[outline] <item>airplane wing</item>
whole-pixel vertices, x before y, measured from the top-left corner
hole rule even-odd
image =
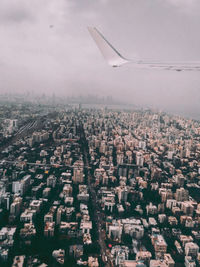
[[[121,66],[122,65],[129,62],[130,61],[126,59],[107,41],[105,38],[97,29],[92,27],[88,27],[88,29],[92,37],[96,43],[99,49],[107,62],[107,63],[113,67]]]
[[[163,62],[159,61],[153,62],[153,61],[133,60],[127,59],[122,56],[106,39],[96,28],[92,27],[88,27],[88,29],[91,35],[102,54],[105,59],[110,66],[114,67],[118,67],[123,65],[127,63],[132,63],[135,67],[139,68],[156,69],[170,70],[181,71],[200,71],[200,61],[196,62]]]

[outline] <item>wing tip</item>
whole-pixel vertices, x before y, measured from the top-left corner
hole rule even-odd
[[[99,31],[96,27],[92,26],[87,26],[87,28],[89,32],[105,59],[108,64],[109,65],[115,68],[118,67],[119,67],[129,62],[131,61],[127,59],[122,56],[106,39],[103,35],[103,34],[99,32]]]

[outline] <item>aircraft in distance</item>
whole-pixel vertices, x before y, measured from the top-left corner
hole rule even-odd
[[[134,67],[140,68],[159,69],[167,70],[184,71],[200,71],[200,61],[198,62],[188,62],[190,61],[182,62],[166,62],[156,61],[158,62],[139,60],[133,60],[127,59],[120,54],[106,39],[95,27],[88,27],[88,29],[92,37],[96,43],[102,54],[105,59],[110,66],[115,67],[119,67],[127,63],[132,63]]]

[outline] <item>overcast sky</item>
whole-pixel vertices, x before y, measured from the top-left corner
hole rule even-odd
[[[87,31],[87,26],[96,26],[106,37],[126,58],[139,58],[159,60],[200,61],[200,0],[194,0],[0,0],[0,92],[19,92],[32,91],[50,93],[54,92],[58,95],[86,94],[111,95],[119,99],[123,99],[136,104],[161,107],[176,110],[193,110],[200,113],[200,72],[181,72],[150,70],[141,70],[135,69],[129,65],[118,68],[112,68],[107,65]]]

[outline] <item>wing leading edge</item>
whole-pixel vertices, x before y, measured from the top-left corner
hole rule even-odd
[[[106,39],[96,28],[92,27],[88,27],[88,29],[92,37],[108,64],[113,67],[118,67],[123,65],[127,63],[132,63],[135,67],[139,68],[160,69],[167,70],[184,71],[182,70],[191,71],[200,71],[200,61],[196,62],[159,62],[155,62],[139,60],[130,60],[123,57]]]
[[[117,67],[129,62],[130,61],[126,59],[112,46],[105,38],[97,29],[92,27],[88,27],[88,29],[90,33],[96,44],[101,52],[107,63],[113,67]]]

